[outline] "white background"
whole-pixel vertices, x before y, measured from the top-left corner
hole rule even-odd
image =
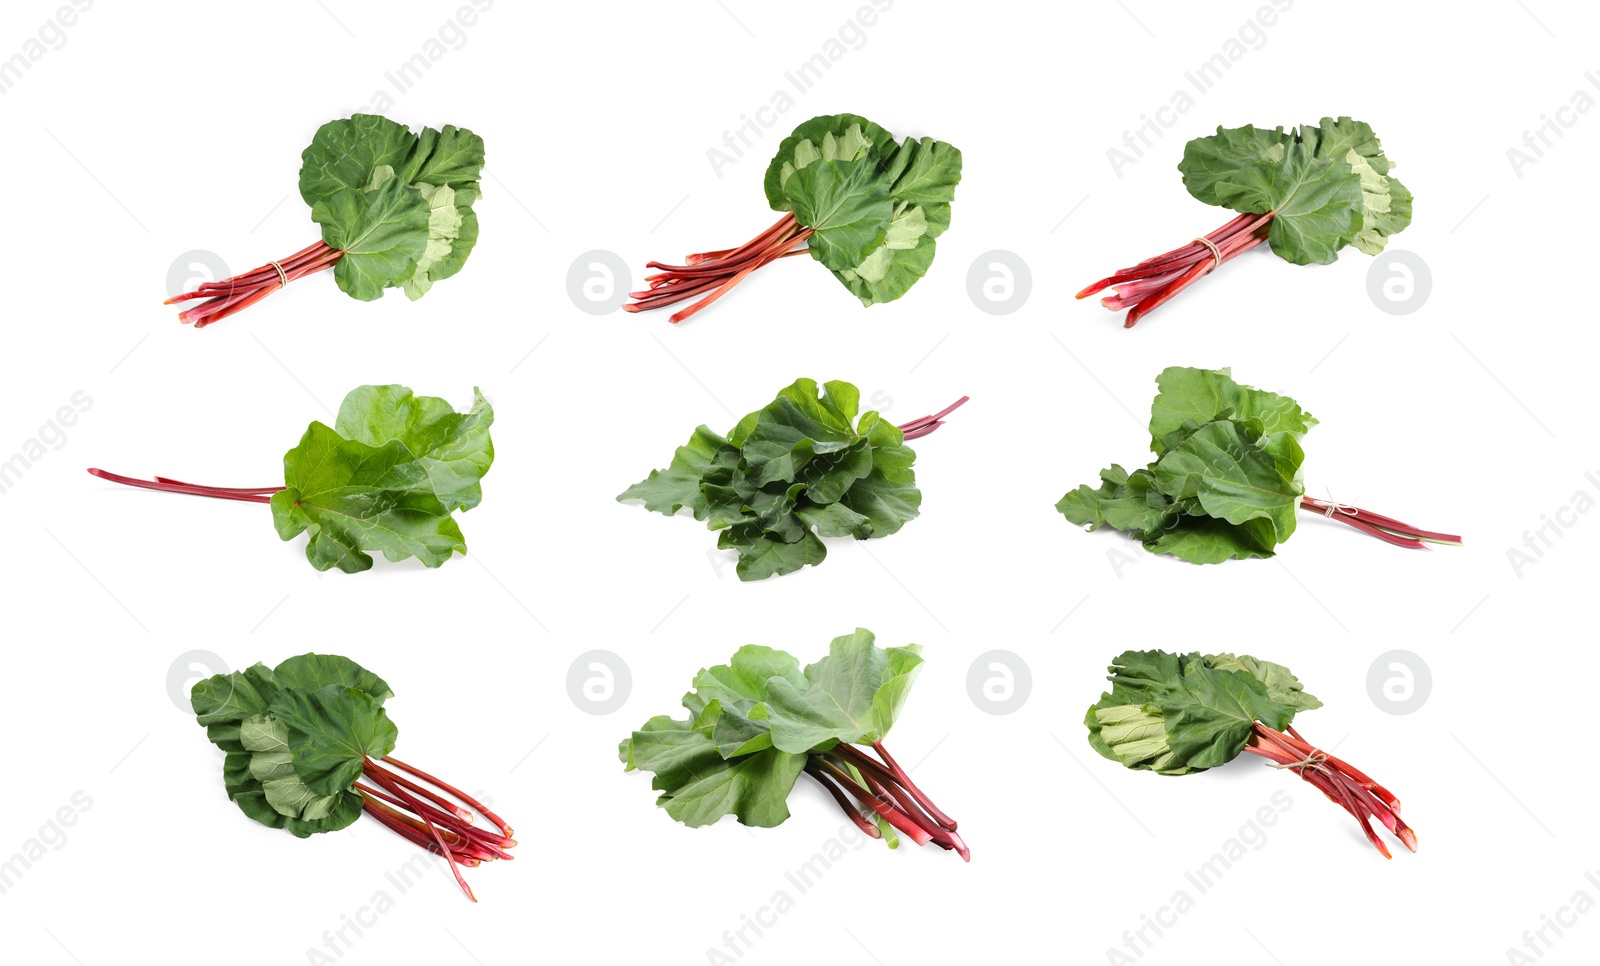
[[[1596,13],[1576,3],[1385,4],[1381,14],[1297,1],[1120,177],[1106,155],[1254,17],[1257,3],[894,4],[719,178],[706,154],[855,17],[856,3],[494,4],[457,32],[453,2],[284,4],[95,4],[3,94],[7,290],[0,456],[53,443],[3,494],[7,536],[0,860],[42,835],[53,845],[0,895],[8,962],[298,963],[384,891],[394,903],[338,957],[341,963],[700,962],[784,888],[794,901],[740,961],[857,964],[982,960],[1098,962],[1182,889],[1195,904],[1141,956],[1146,963],[1496,962],[1572,899],[1600,858],[1592,817],[1594,515],[1565,511],[1580,490],[1600,499],[1593,438],[1595,113],[1565,112],[1564,137],[1517,176],[1506,151],[1589,84]],[[852,850],[803,895],[785,881],[844,825],[832,804],[803,780],[784,827],[684,829],[654,807],[648,777],[621,773],[614,744],[652,714],[671,712],[694,671],[756,641],[811,659],[856,625],[926,648],[927,665],[890,744],[968,837],[971,865],[935,849]],[[400,894],[384,877],[417,851],[370,822],[305,842],[251,823],[222,795],[219,754],[168,694],[205,670],[196,649],[235,669],[313,649],[348,654],[390,680],[402,756],[488,795],[519,830],[519,860],[468,872],[482,902],[469,905],[443,874]],[[866,309],[808,260],[771,266],[691,324],[576,309],[565,278],[579,253],[607,249],[631,265],[739,243],[771,223],[759,180],[777,140],[803,118],[846,110],[963,148],[966,173],[932,273],[900,302]],[[703,528],[612,501],[704,422],[723,430],[798,376],[853,380],[901,422],[972,395],[948,427],[918,445],[924,514],[891,540],[833,543],[822,567],[758,585],[740,584]],[[466,125],[488,139],[481,240],[465,270],[419,301],[354,302],[318,275],[209,330],[190,331],[161,303],[175,258],[202,248],[241,272],[318,237],[295,190],[300,152],[320,123],[362,109],[443,27],[454,44],[386,112],[406,124]],[[1113,533],[1079,534],[1052,504],[1108,462],[1142,463],[1152,377],[1166,365],[1232,366],[1240,380],[1294,396],[1323,421],[1305,441],[1311,490],[1468,537],[1465,548],[1407,553],[1307,516],[1278,559],[1204,568],[1147,556]],[[1383,313],[1368,295],[1370,259],[1351,250],[1330,268],[1295,268],[1262,251],[1236,261],[1133,329],[1073,293],[1085,282],[1214,228],[1229,216],[1191,200],[1174,168],[1185,140],[1224,125],[1313,123],[1326,113],[1371,121],[1417,199],[1415,224],[1395,242],[1431,267],[1432,296],[1412,315]],[[276,483],[282,451],[364,382],[400,382],[464,405],[479,384],[495,403],[497,458],[481,506],[460,519],[472,552],[436,572],[381,561],[366,575],[316,574],[260,507],[119,488],[84,475],[87,465],[233,486]],[[1079,723],[1111,657],[1126,647],[1248,651],[1290,665],[1328,706],[1301,719],[1302,731],[1396,788],[1423,847],[1385,863],[1311,786],[1248,761],[1182,780],[1125,771],[1091,753]],[[632,692],[615,714],[591,715],[568,698],[568,666],[593,648],[622,656]],[[968,267],[997,248],[1031,267],[1032,294],[1013,315],[982,312],[968,296]],[[994,648],[1025,661],[1033,690],[1015,714],[990,715],[968,695],[968,666]],[[1401,647],[1431,668],[1432,693],[1414,714],[1393,715],[1368,693],[1369,666]],[[1253,849],[1202,896],[1185,880],[1282,791],[1291,804]],[[0,13],[0,58],[24,50],[56,5],[19,0]],[[1594,961],[1600,918],[1588,912],[1542,955],[1550,964]],[[1506,552],[1558,513],[1573,525],[1519,575]],[[80,389],[93,403],[63,434],[46,426]]]

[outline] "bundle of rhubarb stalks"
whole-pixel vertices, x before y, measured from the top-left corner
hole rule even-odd
[[[1197,200],[1241,213],[1220,228],[1185,245],[1098,280],[1076,294],[1079,300],[1111,288],[1100,304],[1112,311],[1127,310],[1123,327],[1130,327],[1221,265],[1265,242],[1278,257],[1296,265],[1331,264],[1347,246],[1373,256],[1411,222],[1414,198],[1392,172],[1393,164],[1369,124],[1346,117],[1325,117],[1317,124],[1289,128],[1218,128],[1216,134],[1189,141],[1179,167],[1186,188]]]
[[[204,299],[199,305],[186,309],[179,314],[180,322],[202,328],[242,311],[282,288],[290,282],[334,266],[345,253],[320,241],[287,258],[261,266],[248,272],[222,280],[204,283],[195,289],[169,298],[163,303],[169,305],[196,299]]]
[[[1266,759],[1273,767],[1294,772],[1355,818],[1369,842],[1387,859],[1392,855],[1371,824],[1374,819],[1414,853],[1418,847],[1416,832],[1400,819],[1400,803],[1394,794],[1355,767],[1306,741],[1291,723],[1298,713],[1323,707],[1321,701],[1306,691],[1297,677],[1285,666],[1248,655],[1180,653],[1157,650],[1127,651],[1116,657],[1108,668],[1111,686],[1085,715],[1089,743],[1099,754],[1126,767],[1167,776],[1185,776],[1223,765],[1246,752]]]
[[[1221,265],[1267,241],[1270,223],[1275,213],[1270,211],[1263,214],[1241,214],[1214,231],[1183,246],[1116,272],[1087,286],[1075,296],[1080,300],[1110,288],[1115,294],[1101,299],[1101,305],[1112,311],[1128,310],[1123,325],[1130,329],[1145,314],[1160,306]]]

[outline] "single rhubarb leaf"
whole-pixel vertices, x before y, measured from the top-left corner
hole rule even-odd
[[[366,758],[380,759],[393,752],[398,732],[379,702],[369,694],[356,688],[330,685],[315,691],[283,690],[274,698],[270,713],[289,727],[288,743],[293,757],[294,769],[312,792],[328,796],[349,789],[360,776]]]

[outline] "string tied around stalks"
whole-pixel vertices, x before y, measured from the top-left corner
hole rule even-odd
[[[1358,516],[1359,510],[1355,506],[1337,501],[1333,496],[1330,489],[1325,491],[1327,495],[1326,506],[1324,516],[1331,518],[1336,512],[1349,516]]]
[[[1269,761],[1265,763],[1269,767],[1281,770],[1294,770],[1302,772],[1307,768],[1317,768],[1323,765],[1328,759],[1328,755],[1318,749],[1313,749],[1303,760],[1282,763]]]
[[[280,288],[285,288],[289,280],[285,271],[281,264],[277,261],[268,262],[277,272],[280,279]]]
[[[1219,267],[1222,259],[1222,254],[1219,247],[1210,239],[1204,236],[1198,236],[1192,240],[1201,243],[1210,249],[1214,261],[1212,267],[1207,270],[1207,274]]]

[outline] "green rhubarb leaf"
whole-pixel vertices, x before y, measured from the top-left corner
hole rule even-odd
[[[1230,761],[1243,751],[1257,721],[1276,729],[1286,727],[1293,718],[1293,709],[1273,701],[1258,680],[1247,674],[1207,668],[1198,654],[1182,657],[1183,672],[1180,679],[1162,692],[1159,702],[1167,721],[1168,742],[1174,754],[1196,769],[1214,767]]]
[[[474,508],[481,500],[481,480],[493,463],[494,451],[489,432],[495,417],[491,406],[475,386],[472,410],[457,414],[446,399],[416,395],[405,385],[359,386],[343,399],[334,428],[342,437],[378,448],[394,440],[403,443],[426,476],[440,502],[454,510]]]
[[[1363,227],[1361,178],[1341,159],[1314,157],[1306,144],[1278,131],[1270,132],[1248,126],[1236,129],[1218,129],[1218,134],[1189,141],[1179,168],[1191,193],[1198,199],[1245,213],[1274,212],[1267,239],[1275,254],[1295,264],[1328,264],[1336,259],[1338,250],[1351,242]]]
[[[768,681],[766,711],[773,745],[781,751],[798,753],[839,742],[868,743],[884,739],[897,718],[921,664],[920,649],[915,645],[887,649],[876,647],[872,632],[860,629],[832,640],[828,657],[804,669],[805,687],[782,677]]]
[[[362,191],[370,184],[375,168],[386,165],[395,170],[403,168],[417,144],[417,138],[403,125],[377,115],[356,114],[348,118],[328,122],[320,127],[303,153],[299,182],[300,193],[306,204],[313,208],[342,191]]]
[[[905,139],[885,164],[885,174],[890,179],[894,210],[883,242],[854,267],[834,272],[841,282],[867,305],[895,300],[903,295],[928,272],[937,249],[934,239],[949,227],[955,189],[961,177],[961,151],[946,143],[926,137]]]
[[[665,469],[657,470],[619,496],[619,500],[641,499],[647,509],[671,515],[686,506],[713,531],[720,531],[719,547],[739,552],[738,576],[748,581],[791,572],[822,561],[827,553],[819,537],[853,536],[860,539],[891,534],[916,515],[922,497],[915,484],[915,452],[904,444],[904,434],[875,411],[860,412],[859,390],[848,383],[800,379],[782,390],[770,405],[743,418],[726,438],[702,426]]]
[[[480,495],[478,482],[493,457],[488,432],[493,412],[479,393],[471,413],[455,414],[432,397],[414,397],[403,386],[357,388],[341,407],[340,426],[361,439],[348,438],[320,422],[312,423],[298,445],[284,456],[286,489],[274,494],[270,502],[279,536],[286,541],[308,530],[307,558],[319,571],[336,567],[350,574],[371,568],[370,551],[380,551],[392,562],[416,555],[427,567],[439,567],[455,553],[466,553],[464,539],[451,511],[475,505]],[[389,438],[379,446],[362,441]]]
[[[1261,390],[1234,382],[1229,368],[1213,370],[1185,367],[1168,367],[1157,377],[1158,392],[1152,403],[1149,427],[1153,451],[1159,455],[1164,452],[1163,437],[1182,428],[1187,421],[1203,424],[1228,414],[1237,419],[1255,419],[1261,422],[1263,435],[1270,436],[1280,433],[1302,436],[1318,422],[1292,398]]]
[[[789,817],[786,800],[807,760],[805,754],[788,754],[772,748],[726,760],[712,738],[697,728],[694,718],[679,720],[660,715],[651,719],[625,743],[620,753],[629,767],[653,773],[652,787],[662,793],[656,802],[673,818],[693,828],[708,825],[729,814],[746,826],[769,827],[779,825]]]
[[[895,150],[895,140],[892,134],[865,118],[849,114],[814,117],[798,126],[780,145],[764,176],[764,189],[770,206],[775,210],[791,211],[792,204],[785,193],[785,185],[793,172],[819,159],[852,162],[871,156],[879,160],[887,158]]]
[[[312,208],[312,220],[323,226],[322,237],[325,244],[344,253],[335,264],[334,275],[340,289],[355,298],[369,302],[382,296],[385,287],[399,286],[412,276],[428,245],[431,210],[429,204],[419,191],[391,178],[372,191],[341,189],[318,201]]]
[[[1256,207],[1264,203],[1254,171],[1260,168],[1273,168],[1284,164],[1292,139],[1281,128],[1267,129],[1247,125],[1230,129],[1219,126],[1215,135],[1196,138],[1187,143],[1179,167],[1185,186],[1192,196],[1204,203],[1243,212],[1262,213],[1271,209],[1271,205]]]
[[[853,512],[866,518],[867,523],[855,533],[860,538],[877,538],[891,535],[897,532],[908,522],[918,516],[922,497],[914,482],[903,482],[892,479],[882,468],[875,466],[871,473],[856,482],[839,501]]]
[[[281,721],[266,715],[258,715],[242,722],[241,733],[245,750],[251,753],[249,769],[252,778],[261,784],[267,802],[277,812],[289,818],[313,822],[326,818],[333,813],[343,791],[333,795],[319,795],[311,790],[295,771],[289,744],[290,727]]]
[[[1231,420],[1210,422],[1191,435],[1179,448],[1167,452],[1151,469],[1164,494],[1175,501],[1196,498],[1207,515],[1237,525],[1261,518],[1272,524],[1278,543],[1286,540],[1294,531],[1304,487],[1280,474],[1278,462],[1265,452]]]
[[[1082,485],[1066,494],[1055,506],[1070,521],[1091,531],[1104,526],[1141,534],[1157,530],[1168,524],[1176,511],[1154,485],[1154,477],[1148,470],[1141,470],[1131,475],[1119,465],[1114,464],[1101,472],[1101,483],[1096,487]]]
[[[470,186],[476,190],[485,161],[485,145],[483,139],[469,130],[452,125],[447,125],[439,130],[425,127],[418,137],[414,149],[399,170],[405,183],[455,187]]]
[[[1183,774],[1225,764],[1243,751],[1257,721],[1277,730],[1288,726],[1297,708],[1273,699],[1260,679],[1247,672],[1209,666],[1200,654],[1177,655],[1161,651],[1128,651],[1116,658],[1109,670],[1113,686],[1088,713],[1085,720],[1090,732],[1090,743],[1098,752],[1131,768],[1153,770],[1168,774]]]
[[[826,548],[818,537],[810,531],[805,531],[796,542],[786,542],[769,536],[759,523],[737,525],[722,530],[718,543],[718,549],[735,551],[740,555],[735,568],[738,577],[744,581],[754,581],[796,572],[806,566],[820,564],[826,557]]]
[[[477,240],[480,226],[471,205],[481,196],[480,176],[484,161],[484,141],[470,131],[449,125],[440,130],[425,128],[416,136],[402,125],[377,115],[357,115],[323,125],[303,154],[299,188],[328,244],[348,252],[335,264],[335,280],[349,295],[368,301],[379,297],[385,287],[403,287],[410,299],[421,298],[435,282],[460,271]]]
[[[962,153],[952,145],[926,136],[919,139],[907,137],[887,163],[886,170],[892,180],[891,193],[897,204],[916,207],[936,212],[929,218],[931,235],[938,236],[949,224],[948,212],[962,175]]]
[[[617,496],[618,501],[641,500],[647,510],[672,516],[685,507],[690,508],[697,520],[706,520],[710,506],[701,488],[701,481],[715,464],[729,469],[738,459],[738,450],[730,446],[727,439],[703,425],[695,430],[688,443],[677,449],[669,466],[664,469],[650,471],[649,475]]]
[[[807,506],[796,509],[795,514],[805,526],[815,528],[818,535],[825,538],[850,536],[865,538],[871,535],[871,523],[870,518],[851,509],[842,503],[832,503],[822,506]]]
[[[285,455],[286,488],[271,497],[275,527],[284,541],[308,531],[307,558],[318,571],[336,567],[347,573],[361,572],[373,566],[368,551],[380,551],[392,562],[416,555],[427,567],[439,567],[455,553],[466,553],[465,541],[447,506],[437,498],[409,451],[398,440],[377,448],[345,439],[324,424],[312,423],[298,446]]]
[[[240,740],[240,724],[247,718],[266,713],[273,698],[281,686],[273,671],[262,664],[258,663],[243,671],[216,675],[196,682],[191,691],[191,704],[199,724],[207,728],[207,738],[226,752],[242,752],[244,748]]]
[[[813,258],[835,271],[853,268],[875,247],[883,242],[894,208],[887,180],[871,156],[855,161],[816,160],[791,174],[784,183],[784,191],[798,222],[812,230],[807,239],[808,249]]]
[[[927,226],[921,209],[901,209],[891,221],[886,243],[875,249],[855,267],[835,272],[835,276],[866,305],[888,302],[900,298],[927,273],[936,253],[936,243],[931,235],[926,233]],[[893,243],[905,241],[905,248]],[[910,229],[904,227],[907,222],[913,223]]]
[[[1363,228],[1351,243],[1366,254],[1376,255],[1386,246],[1388,237],[1404,229],[1410,223],[1412,198],[1409,191],[1389,174],[1392,164],[1383,153],[1379,140],[1369,125],[1346,117],[1336,119],[1324,117],[1317,127],[1301,126],[1299,135],[1315,157],[1343,160],[1361,180]]]
[[[1322,701],[1305,691],[1299,679],[1285,666],[1246,655],[1223,654],[1207,655],[1204,659],[1207,666],[1222,670],[1234,671],[1251,675],[1261,683],[1272,700],[1300,711],[1311,710],[1322,707]]]
[[[380,705],[394,695],[389,686],[383,679],[348,658],[337,655],[308,653],[285,659],[271,673],[282,687],[313,691],[331,685],[356,688],[371,695]]]
[[[1157,554],[1169,554],[1195,564],[1216,564],[1232,559],[1264,558],[1273,556],[1277,540],[1273,524],[1267,519],[1257,519],[1241,525],[1230,524],[1226,521],[1205,516],[1184,515],[1174,518],[1167,526],[1147,534],[1144,540],[1144,549]]]
[[[1084,720],[1090,732],[1089,740],[1092,747],[1103,756],[1132,769],[1153,771],[1159,774],[1174,775],[1187,774],[1195,769],[1173,753],[1167,741],[1165,717],[1160,707],[1152,704],[1133,703],[1127,704],[1103,703],[1091,707]]]
[[[361,775],[366,758],[381,759],[393,751],[398,731],[376,698],[357,688],[330,685],[315,691],[283,690],[274,698],[270,713],[289,727],[288,743],[293,756],[294,769],[313,792],[327,796],[349,789]]]
[[[404,281],[403,288],[408,298],[414,301],[430,291],[433,281],[430,273],[434,267],[448,257],[459,234],[463,221],[463,211],[456,206],[454,190],[447,185],[439,186],[420,184],[417,189],[429,206],[428,235],[426,244],[411,276]]]
[[[769,724],[764,717],[751,718],[751,711],[767,700],[767,681],[778,677],[804,689],[806,680],[797,660],[787,652],[759,645],[746,645],[738,650],[728,664],[702,669],[694,680],[695,697],[701,702],[717,701],[720,710],[712,729],[712,736],[723,758],[731,758],[760,751],[771,747]],[[686,706],[693,710],[693,705],[686,700]]]
[[[774,401],[756,414],[755,423],[741,444],[742,465],[758,487],[776,481],[795,482],[818,455],[841,453],[861,440],[853,425],[860,396],[853,385],[836,381],[827,383],[820,399],[815,381],[802,378],[782,390]]]

